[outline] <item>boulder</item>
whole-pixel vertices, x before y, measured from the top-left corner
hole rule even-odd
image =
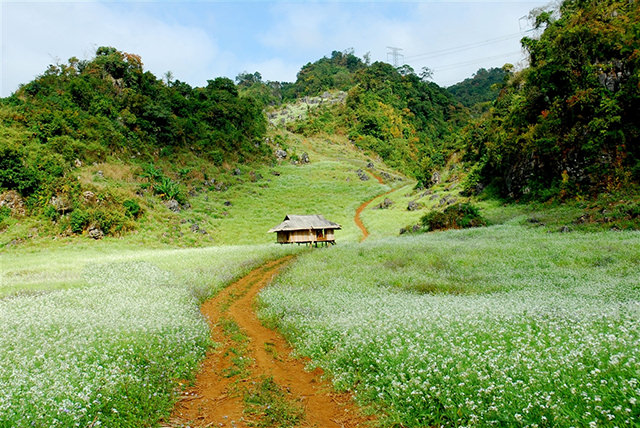
[[[10,190],[5,192],[0,195],[0,207],[8,207],[11,211],[12,215],[24,215],[26,212],[24,200],[22,198],[15,190]]]
[[[407,210],[410,211],[414,211],[420,209],[420,206],[417,201],[411,201],[408,203]]]
[[[88,230],[88,235],[92,238],[98,240],[103,238],[104,237],[104,233],[99,227],[94,225],[95,226],[91,226]]]
[[[90,191],[87,190],[82,193],[82,196],[85,202],[91,203],[95,203],[96,201],[96,197],[94,192]]]
[[[440,174],[437,171],[433,173],[431,177],[431,184],[434,185],[439,184],[441,180]]]
[[[180,205],[179,202],[174,199],[172,199],[165,202],[165,205],[170,211],[175,212],[177,213],[181,211]]]
[[[304,164],[308,164],[310,162],[309,157],[307,152],[305,152],[301,155],[300,160],[300,162]]]
[[[53,196],[49,202],[58,212],[62,213],[66,213],[72,211],[72,206],[71,202],[69,198],[65,196]]]
[[[370,179],[369,175],[365,173],[362,169],[358,169],[356,172],[360,180],[365,181],[369,180]]]
[[[376,209],[386,209],[393,205],[393,201],[388,198],[385,198],[382,202],[374,207]]]
[[[287,153],[286,151],[281,149],[277,149],[275,152],[275,155],[277,159],[282,160],[286,158],[287,157]]]

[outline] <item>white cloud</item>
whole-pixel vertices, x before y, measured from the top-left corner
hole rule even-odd
[[[225,67],[220,59],[226,56],[207,33],[201,29],[163,22],[144,13],[144,10],[131,10],[113,8],[97,3],[26,3],[3,3],[2,72],[1,96],[6,96],[18,88],[18,84],[30,82],[35,76],[44,72],[48,65],[57,61],[65,62],[72,56],[90,59],[98,46],[113,46],[120,50],[141,55],[145,68],[160,76],[171,69],[176,79],[203,84],[207,76],[213,77],[218,68],[221,72]]]

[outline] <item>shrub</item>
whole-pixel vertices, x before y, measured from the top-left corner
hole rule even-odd
[[[447,207],[443,212],[437,211],[432,211],[428,213],[421,218],[421,224],[427,231],[453,229],[458,229],[474,227],[485,226],[486,222],[480,213],[478,208],[469,203],[462,203]]]
[[[160,195],[161,198],[171,200],[169,199],[174,199],[180,201],[184,199],[182,195],[181,189],[179,184],[167,177],[163,177],[163,178],[159,183],[154,186],[155,192],[156,194]]]
[[[128,199],[123,202],[124,209],[125,207],[125,212],[127,216],[133,218],[137,218],[142,212],[142,210],[138,202],[134,199]]]
[[[70,225],[72,233],[82,233],[82,232],[87,224],[89,219],[88,213],[83,210],[79,209],[75,209],[71,214],[70,219]]]

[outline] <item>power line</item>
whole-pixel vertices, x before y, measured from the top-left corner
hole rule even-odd
[[[523,34],[534,30],[528,30],[523,32],[514,33],[467,44],[458,46],[415,55],[407,56],[406,59],[413,61],[419,59],[428,59],[440,56],[443,56],[479,47],[501,42],[514,38],[523,36]]]
[[[503,53],[503,54],[485,57],[475,59],[457,63],[442,66],[433,70],[434,72],[445,71],[453,69],[464,66],[471,65],[485,61],[494,59],[505,58],[509,56],[521,53],[521,51],[512,51],[514,52]]]

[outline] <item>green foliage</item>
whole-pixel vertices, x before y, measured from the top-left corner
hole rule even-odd
[[[261,160],[270,150],[261,143],[267,128],[261,105],[239,95],[236,85],[226,77],[209,80],[205,88],[194,88],[183,82],[167,79],[166,83],[144,70],[139,56],[119,51],[111,47],[99,47],[93,60],[83,61],[71,58],[67,64],[52,65],[33,81],[21,87],[11,96],[0,101],[0,190],[17,190],[26,200],[31,215],[41,214],[52,220],[61,220],[59,226],[78,234],[90,224],[100,225],[105,233],[127,230],[142,210],[132,199],[123,206],[121,197],[111,199],[106,205],[95,207],[81,197],[82,189],[73,168],[92,163],[124,158],[143,166],[143,177],[148,179],[157,194],[185,202],[185,192],[181,185],[166,176],[162,170],[149,163],[151,159],[172,164],[184,180],[191,170],[184,167],[184,158],[194,156],[220,166],[224,161],[239,162]],[[63,194],[70,202],[70,213],[75,207],[82,210],[68,216],[51,208],[49,200]]]
[[[135,199],[128,199],[123,202],[123,207],[125,208],[125,212],[127,216],[134,219],[138,217],[142,214],[142,209],[139,204]]]
[[[167,177],[163,177],[161,181],[154,185],[154,190],[161,198],[169,200],[174,199],[179,201],[184,199],[182,195],[182,191],[180,185],[176,182]]]
[[[470,203],[453,204],[442,211],[432,211],[423,216],[420,221],[423,227],[426,231],[453,229],[461,229],[465,228],[485,226],[486,222],[480,214],[479,209]]]
[[[1,208],[0,206],[0,224],[2,224],[6,218],[7,220],[11,215],[11,210],[10,208],[6,206],[2,206]]]
[[[543,11],[536,14],[536,26],[546,28],[538,39],[524,38],[521,42],[530,54],[530,67],[512,76],[487,116],[478,124],[471,126],[483,128],[479,139],[466,138],[469,157],[475,160],[487,156],[482,175],[485,182],[494,181],[504,194],[512,198],[539,199],[587,195],[624,188],[640,180],[636,169],[640,158],[640,124],[636,112],[640,110],[640,58],[637,53],[640,48],[640,9],[632,2],[617,0],[593,2],[565,0],[554,13]],[[475,132],[467,132],[469,138]]]
[[[499,91],[499,87],[508,75],[508,72],[503,68],[491,68],[488,70],[481,68],[474,74],[472,78],[468,78],[463,81],[449,87],[447,89],[455,98],[459,102],[467,107],[471,107],[477,104],[489,101],[493,101],[497,98]]]
[[[443,166],[449,152],[448,141],[452,132],[466,116],[466,110],[457,104],[446,90],[416,75],[410,67],[406,66],[397,69],[387,63],[377,62],[370,65],[361,61],[352,67],[348,86],[332,84],[336,69],[329,66],[333,62],[326,58],[303,69],[308,75],[301,73],[295,85],[309,84],[299,91],[303,93],[314,93],[308,88],[339,89],[348,89],[348,95],[345,105],[318,108],[310,111],[307,118],[292,125],[290,129],[305,135],[342,133],[347,134],[356,146],[379,155],[387,164],[419,179],[425,176],[423,166],[434,161],[433,166]],[[334,55],[334,59],[346,57]]]
[[[340,90],[347,91],[355,84],[354,75],[357,71],[363,69],[366,65],[361,59],[355,56],[351,50],[348,50],[343,52],[333,51],[330,58],[325,57],[313,63],[309,63],[302,67],[298,74],[295,84],[284,88],[283,95],[284,100],[294,100],[299,97],[304,96],[321,94],[322,92],[332,90]]]
[[[72,233],[82,233],[89,220],[89,216],[88,213],[80,209],[76,209],[71,213],[70,220],[70,225]]]

